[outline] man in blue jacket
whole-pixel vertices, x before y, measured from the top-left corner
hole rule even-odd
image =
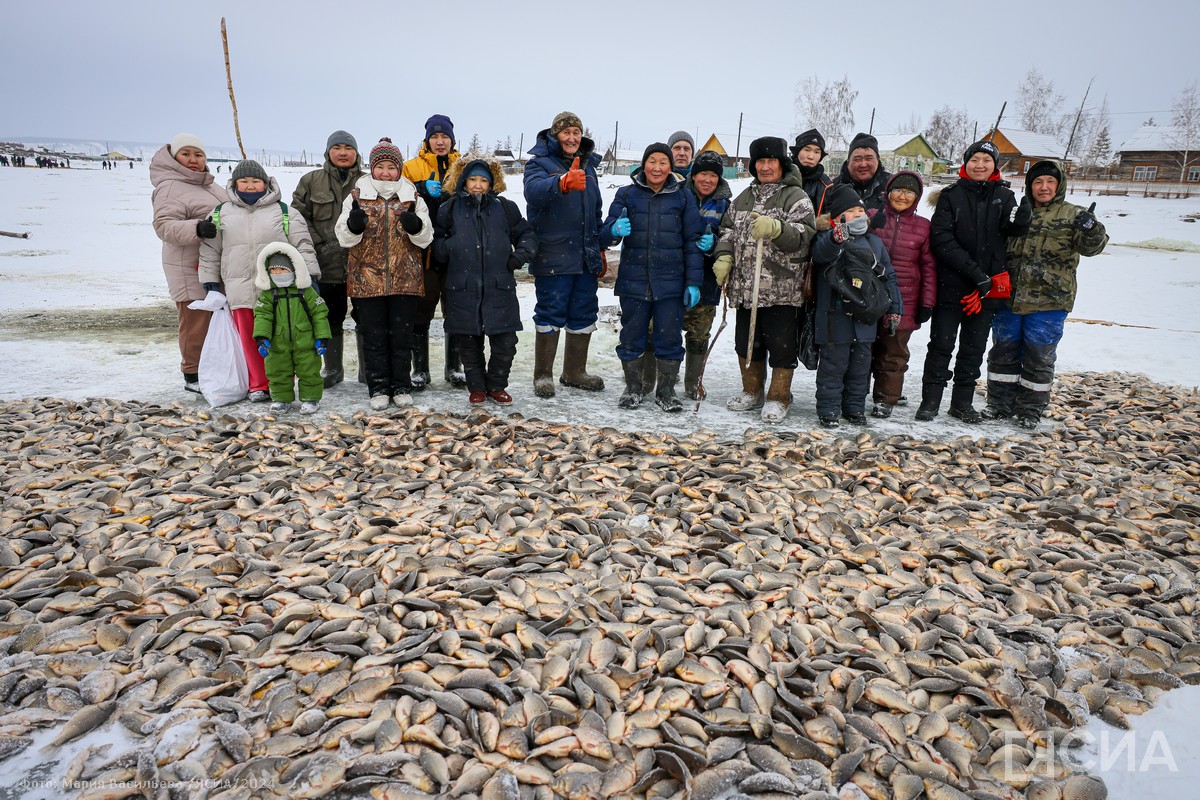
[[[554,397],[553,368],[561,329],[567,329],[561,384],[591,391],[603,391],[603,380],[586,372],[588,350],[598,313],[597,287],[603,264],[599,239],[602,204],[596,169],[601,160],[591,139],[584,136],[581,119],[570,111],[558,114],[549,128],[539,132],[524,174],[524,191],[528,217],[541,245],[528,270],[535,280],[536,303],[534,308],[535,340],[534,391],[540,397]]]

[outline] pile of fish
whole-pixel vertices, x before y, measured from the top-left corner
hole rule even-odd
[[[79,749],[57,772],[80,798],[484,798],[692,798],[1101,800],[1106,786],[1072,768],[1069,734],[1093,714],[1121,727],[1173,687],[1200,681],[1196,588],[1200,559],[1200,396],[1128,376],[1089,373],[1059,380],[1051,425],[1031,436],[997,426],[980,430],[993,438],[921,441],[901,436],[747,433],[737,442],[702,432],[680,438],[477,413],[464,417],[415,410],[324,421],[216,416],[184,406],[40,399],[0,405],[0,764],[37,744],[45,758],[106,731],[137,743],[120,754],[100,744]]]

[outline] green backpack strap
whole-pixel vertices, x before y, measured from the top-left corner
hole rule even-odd
[[[282,226],[285,237],[289,237],[289,214],[287,205],[284,201],[279,201],[279,205],[282,213]],[[220,210],[224,203],[219,203],[212,213],[212,220],[215,226],[220,230]]]

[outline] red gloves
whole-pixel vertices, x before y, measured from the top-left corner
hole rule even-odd
[[[965,314],[969,316],[979,313],[982,309],[981,297],[977,289],[961,299],[961,305]]]
[[[1012,289],[1010,274],[1006,271],[992,276],[992,287],[985,297],[992,298],[1000,298],[1002,299],[1011,297]]]
[[[573,161],[570,169],[560,177],[560,188],[563,193],[571,191],[584,191],[586,187],[586,173],[579,166],[580,159],[577,155]]]

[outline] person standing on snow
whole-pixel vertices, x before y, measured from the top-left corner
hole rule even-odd
[[[903,310],[900,292],[888,253],[880,239],[869,232],[870,220],[856,192],[849,186],[834,187],[827,199],[832,227],[815,235],[811,249],[815,292],[815,340],[820,350],[816,379],[816,409],[821,426],[828,428],[840,427],[839,415],[852,424],[865,425],[865,402],[869,383],[872,346],[880,332],[894,335]],[[864,322],[854,317],[831,281],[840,266],[856,264],[868,267],[878,275],[881,267],[892,302],[880,321]]]
[[[455,144],[453,124],[447,116],[436,113],[425,122],[425,136],[418,154],[404,163],[402,173],[404,178],[412,183],[427,207],[431,219],[436,220],[440,204],[453,190],[452,186],[449,190],[443,185],[450,167],[461,158]],[[446,309],[443,287],[444,269],[435,269],[432,260],[432,251],[425,250],[425,293],[420,305],[413,332],[412,389],[421,392],[430,381],[429,352],[429,328],[440,299],[445,319]],[[444,380],[458,389],[467,386],[460,355],[453,336],[444,335]]]
[[[725,285],[728,302],[737,309],[735,344],[744,390],[726,404],[731,411],[761,410],[761,420],[770,423],[780,423],[787,415],[792,400],[791,382],[798,359],[798,313],[803,301],[802,285],[810,246],[815,231],[812,203],[803,189],[798,168],[789,160],[786,141],[777,137],[762,137],[749,144],[750,171],[754,181],[733,200],[723,219],[713,270],[719,285]],[[756,299],[758,312],[752,341],[749,322]],[[756,262],[757,243],[764,247],[761,268]],[[767,363],[772,369],[770,388],[765,392]]]
[[[319,279],[320,271],[304,217],[291,211],[282,201],[278,182],[269,176],[257,161],[243,160],[232,171],[227,191],[231,199],[215,208],[201,237],[199,277],[206,291],[222,291],[227,298],[245,355],[249,374],[249,398],[251,402],[265,402],[270,399],[269,384],[259,346],[254,339],[254,307],[259,293],[255,285],[258,255],[262,247],[271,242],[288,242],[300,252],[313,279]]]
[[[903,303],[903,315],[893,332],[881,324],[873,346],[871,368],[874,378],[872,417],[888,418],[902,395],[904,376],[907,370],[910,356],[908,344],[913,331],[931,318],[937,295],[937,266],[932,254],[929,221],[915,213],[924,188],[916,172],[903,171],[895,174],[887,183],[887,208],[876,213],[871,220],[871,229],[882,241],[896,275]]]
[[[346,290],[346,251],[338,242],[334,227],[345,199],[363,172],[355,138],[345,130],[337,130],[327,138],[324,166],[302,176],[293,194],[292,205],[305,220],[312,236],[321,274],[320,293],[327,307],[332,336],[327,343],[322,374],[324,388],[330,388],[343,380],[344,324],[348,306]],[[361,344],[359,350],[359,363],[362,363]]]
[[[693,162],[687,185],[696,199],[705,230],[697,245],[704,255],[704,269],[699,302],[686,312],[684,317],[685,357],[684,393],[689,400],[700,400],[698,386],[710,335],[721,293],[713,268],[715,257],[714,253],[721,222],[732,198],[732,191],[723,176],[724,162],[718,154],[712,151],[702,151]]]
[[[620,342],[616,349],[624,370],[626,388],[619,401],[619,407],[629,409],[639,407],[643,394],[643,367],[652,322],[656,368],[655,402],[665,411],[674,413],[683,410],[675,389],[684,352],[681,335],[685,311],[698,304],[703,276],[703,256],[698,244],[704,228],[694,197],[673,168],[671,150],[663,143],[653,143],[644,150],[641,167],[631,175],[631,184],[618,189],[602,229],[601,245],[608,246],[618,241],[622,242],[622,258],[614,290],[621,303]]]
[[[815,217],[828,216],[824,206],[825,196],[833,184],[833,180],[828,177],[821,162],[826,154],[824,138],[818,130],[812,129],[797,135],[794,146],[789,148],[793,161],[799,169],[804,189],[812,201]]]
[[[371,410],[383,411],[390,402],[399,407],[412,405],[411,363],[413,330],[425,288],[424,250],[433,242],[433,228],[426,205],[411,182],[401,176],[402,154],[386,136],[372,148],[369,158],[370,174],[361,176],[345,201],[335,227],[339,242],[349,250],[347,262],[347,292],[357,311],[357,322],[363,333],[364,365]]]
[[[847,160],[843,163],[841,171],[834,185],[849,185],[858,195],[868,213],[881,210],[886,204],[885,187],[891,176],[881,165],[877,139],[872,135],[859,132],[849,144]]]
[[[528,218],[538,238],[540,247],[528,270],[535,280],[536,305],[534,310],[535,336],[534,390],[538,397],[554,397],[553,369],[561,330],[567,331],[560,384],[590,391],[603,391],[604,379],[586,372],[588,351],[598,315],[598,280],[603,268],[600,240],[602,203],[596,170],[601,161],[593,140],[583,135],[583,125],[576,113],[560,112],[548,128],[538,132],[536,144],[529,151],[533,157],[526,165],[523,182]]]
[[[967,423],[979,423],[984,417],[972,406],[993,314],[1012,289],[1007,267],[1006,239],[1026,233],[1033,212],[1027,197],[1019,206],[1006,181],[1002,181],[998,167],[998,150],[991,141],[979,141],[967,147],[957,182],[929,198],[936,205],[931,221],[931,246],[937,265],[937,302],[932,313],[931,334],[923,370],[922,401],[914,418],[921,421],[932,420],[938,414],[945,387],[954,378],[949,414]],[[958,339],[958,350],[953,372],[948,368]]]
[[[180,133],[155,153],[150,163],[150,178],[152,185],[153,228],[162,242],[162,263],[171,299],[177,307],[178,339],[185,390],[199,393],[199,359],[211,316],[211,312],[187,308],[191,302],[204,299],[205,293],[198,274],[201,240],[216,235],[215,227],[207,219],[216,205],[228,201],[226,189],[215,184],[215,177],[208,169],[204,147],[196,135]]]
[[[444,306],[446,335],[452,337],[463,361],[471,405],[479,405],[490,399],[501,406],[514,402],[507,389],[522,324],[514,272],[530,261],[538,249],[536,236],[514,202],[500,196],[506,188],[501,165],[492,159],[478,159],[456,161],[447,174],[432,247],[436,267],[446,270]],[[484,358],[485,338],[490,348],[490,358]]]
[[[992,322],[992,344],[988,360],[988,400],[982,416],[989,419],[1004,419],[1015,415],[1018,426],[1031,430],[1036,428],[1050,400],[1058,344],[1063,334],[1066,317],[1073,307],[1077,289],[1077,272],[1080,256],[1095,256],[1102,252],[1109,240],[1104,225],[1097,220],[1091,208],[1087,209],[1065,202],[1067,178],[1059,163],[1045,159],[1034,164],[1026,174],[1026,198],[1032,197],[1032,219],[1027,233],[1008,241],[1008,267],[1012,283],[1012,296],[1009,303],[998,308]]]
[[[257,256],[255,286],[260,291],[254,307],[254,337],[264,361],[272,402],[271,411],[277,414],[287,412],[296,398],[296,388],[298,384],[301,414],[312,414],[318,410],[324,387],[321,372],[321,358],[331,337],[328,306],[314,288],[303,258],[297,249],[283,242],[274,242],[265,246]]]

